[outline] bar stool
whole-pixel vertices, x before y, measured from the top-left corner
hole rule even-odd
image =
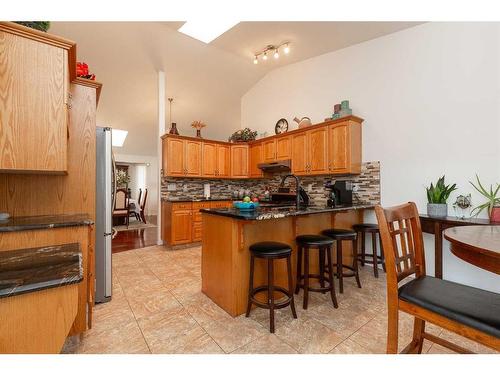
[[[293,317],[297,318],[294,302],[293,283],[291,265],[291,247],[287,244],[276,242],[258,242],[249,247],[251,253],[250,266],[250,273],[248,299],[246,317],[249,317],[252,305],[253,304],[270,310],[270,332],[274,333],[275,329],[274,314],[274,310],[283,308],[290,305]],[[255,257],[267,260],[268,272],[268,284],[256,287],[253,286]],[[287,264],[288,286],[288,290],[282,287],[274,285],[274,270],[273,266],[276,259],[286,259]],[[267,303],[260,302],[255,297],[256,293],[267,291]],[[274,292],[282,292],[287,298],[282,301],[275,302]]]
[[[339,289],[340,293],[343,293],[343,277],[355,277],[358,287],[361,288],[358,270],[357,247],[357,234],[354,230],[340,229],[329,229],[322,231],[322,234],[331,238],[336,241],[337,253],[337,261],[336,265],[337,269],[336,275],[339,280]],[[342,241],[352,241],[353,255],[353,261],[352,265],[347,265],[343,264]],[[352,270],[352,272],[345,272],[344,269]]]
[[[365,263],[369,264],[373,264],[374,272],[374,276],[378,279],[378,266],[379,260],[382,265],[384,272],[385,270],[385,263],[382,245],[380,238],[379,228],[377,224],[362,223],[360,224],[353,225],[353,230],[361,234],[361,257],[359,260],[364,267]],[[371,234],[372,244],[372,253],[366,254],[365,249],[365,234],[367,233]],[[379,234],[380,250],[381,248],[380,255],[378,255],[376,235]],[[367,260],[366,257],[372,258]]]
[[[298,246],[297,269],[297,282],[295,291],[296,295],[302,287],[304,290],[303,309],[307,309],[308,305],[308,291],[327,293],[329,290],[334,307],[338,309],[338,305],[335,292],[333,273],[333,267],[331,249],[334,241],[330,237],[319,235],[301,235],[296,237],[296,241]],[[319,252],[319,274],[311,274],[309,268],[309,250],[317,248]],[[319,279],[320,284],[320,288],[311,288],[309,285],[309,278]],[[328,262],[328,286],[325,286],[325,254]],[[304,270],[302,273],[302,256],[304,259]],[[299,282],[304,279],[303,283]]]

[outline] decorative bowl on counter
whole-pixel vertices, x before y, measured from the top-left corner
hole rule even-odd
[[[253,210],[259,207],[261,205],[257,202],[251,202],[235,201],[233,204],[235,208],[237,208],[241,210]]]

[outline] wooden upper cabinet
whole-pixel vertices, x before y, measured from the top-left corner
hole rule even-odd
[[[321,127],[307,132],[308,166],[308,174],[328,174],[328,159],[329,155],[328,148],[328,127]]]
[[[266,163],[267,162],[272,162],[276,160],[276,141],[275,139],[271,139],[262,142],[262,162]]]
[[[202,144],[200,141],[196,141],[186,140],[185,143],[185,175],[192,177],[201,177],[202,161]]]
[[[306,174],[308,171],[308,151],[307,132],[301,132],[295,134],[291,136],[292,150],[292,173],[297,175]]]
[[[249,146],[249,156],[250,160],[249,165],[249,177],[260,178],[258,177],[263,177],[263,171],[258,168],[258,164],[262,163],[263,161],[262,153],[263,145],[262,143],[256,143]]]
[[[361,152],[361,123],[349,120],[347,121],[329,126],[329,169],[330,173],[339,174],[356,174],[361,172],[361,161],[362,157]]]
[[[68,108],[72,102],[69,93],[69,82],[76,76],[75,43],[9,22],[0,22],[0,28],[0,159],[0,172],[63,173],[67,171],[68,119]]]
[[[227,178],[231,176],[231,150],[229,145],[217,144],[217,176]]]
[[[248,145],[231,145],[231,176],[234,178],[248,178]]]
[[[218,162],[217,155],[217,145],[214,143],[208,143],[204,142],[202,146],[202,173],[203,177],[216,177],[217,163]]]
[[[276,139],[276,160],[284,160],[291,159],[291,137],[289,136],[283,136]]]
[[[185,140],[177,138],[171,138],[169,137],[163,140],[163,168],[167,176],[185,176],[184,158],[185,160]]]

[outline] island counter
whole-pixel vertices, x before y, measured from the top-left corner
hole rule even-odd
[[[250,253],[248,249],[251,244],[262,241],[277,241],[289,244],[292,249],[292,264],[294,283],[296,274],[297,250],[295,243],[295,237],[302,234],[319,234],[323,229],[336,228],[351,229],[352,225],[363,222],[363,211],[375,207],[371,205],[355,205],[348,207],[335,208],[323,207],[313,207],[304,209],[286,208],[271,208],[245,212],[234,209],[202,209],[203,234],[202,239],[202,291],[218,305],[232,316],[238,316],[246,311],[248,292]],[[254,285],[267,284],[267,271],[263,262],[256,259]],[[284,262],[275,262],[275,283],[280,286],[287,287],[286,267]],[[346,242],[344,248],[344,263],[351,261],[352,247]],[[313,252],[310,265],[313,273],[318,267],[318,258]],[[335,260],[335,250],[333,254]]]

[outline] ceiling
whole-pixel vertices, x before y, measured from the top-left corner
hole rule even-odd
[[[78,61],[85,61],[103,86],[97,117],[98,124],[126,130],[130,133],[122,149],[116,151],[123,154],[156,156],[157,134],[157,110],[158,70],[165,71],[167,97],[174,97],[172,121],[177,123],[181,134],[191,135],[196,132],[189,126],[193,120],[201,120],[208,125],[201,132],[207,137],[224,140],[235,130],[240,128],[240,98],[270,70],[410,27],[419,24],[408,22],[243,22],[237,25],[208,45],[178,32],[181,22],[53,22],[49,32],[77,41]],[[269,44],[276,44],[283,41],[291,41],[291,53],[276,60],[270,59],[265,63],[253,64],[253,54]],[[167,103],[167,124],[170,118]]]

